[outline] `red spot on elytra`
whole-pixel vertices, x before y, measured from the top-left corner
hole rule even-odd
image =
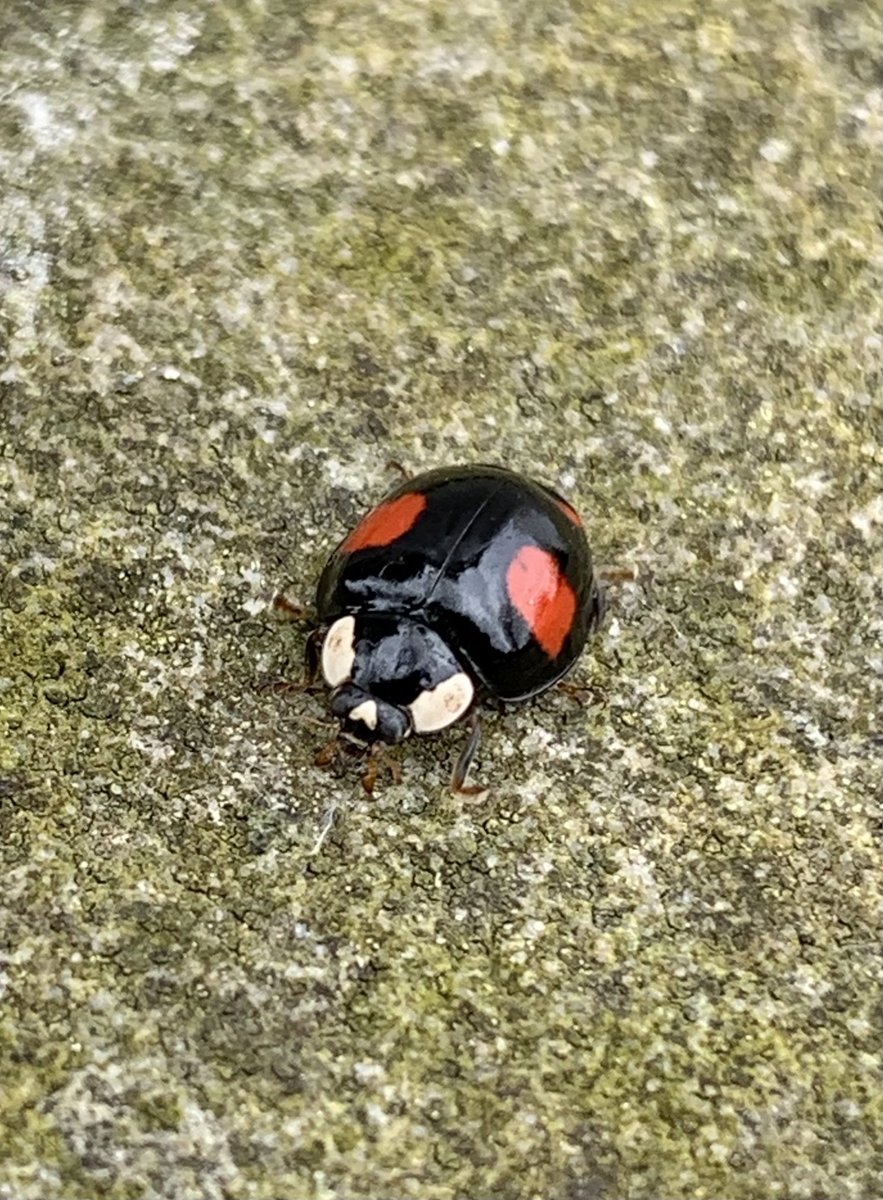
[[[582,520],[579,514],[567,501],[560,497],[556,497],[556,501],[559,507],[572,522],[578,526],[582,526]]]
[[[535,639],[551,659],[558,657],[571,630],[576,609],[576,597],[570,584],[562,575],[555,557],[549,552],[528,544],[520,549],[508,567],[506,578],[508,595],[513,605],[527,623]]]
[[[422,493],[412,492],[382,503],[372,510],[347,537],[342,546],[342,550],[350,553],[364,548],[385,546],[391,544],[411,529],[426,507],[426,498]]]

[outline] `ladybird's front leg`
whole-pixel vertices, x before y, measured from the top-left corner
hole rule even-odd
[[[361,777],[361,784],[363,789],[367,795],[372,796],[374,791],[378,774],[378,765],[379,743],[375,743],[370,750],[365,769]]]
[[[362,787],[369,796],[373,794],[381,764],[389,770],[395,784],[400,784],[402,780],[401,768],[394,758],[389,755],[382,743],[376,742],[371,746],[366,767],[361,779]]]
[[[468,785],[465,781],[470,767],[481,740],[481,728],[478,713],[474,710],[470,718],[470,732],[467,740],[456,762],[451,780],[451,789],[455,794],[469,796],[480,796],[486,794],[487,788],[481,785]]]

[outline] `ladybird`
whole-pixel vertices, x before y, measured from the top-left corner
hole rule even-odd
[[[459,793],[477,793],[485,789],[466,786],[466,776],[479,742],[478,704],[487,697],[513,705],[539,695],[567,674],[603,618],[605,606],[580,516],[568,502],[547,486],[496,465],[442,467],[407,480],[372,509],[332,552],[318,582],[315,607],[319,625],[308,642],[308,674],[314,678],[320,668],[330,692],[330,710],[341,722],[338,736],[316,761],[328,764],[339,749],[370,757],[362,782],[370,793],[376,780],[378,751],[414,735],[432,734],[467,718],[471,730],[453,773],[452,788]]]

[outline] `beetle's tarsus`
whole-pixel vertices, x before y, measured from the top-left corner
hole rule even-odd
[[[481,726],[477,710],[473,710],[470,719],[470,731],[469,736],[456,762],[451,780],[451,789],[455,794],[469,796],[477,796],[486,794],[487,788],[480,785],[470,785],[465,782],[468,772],[481,740]]]

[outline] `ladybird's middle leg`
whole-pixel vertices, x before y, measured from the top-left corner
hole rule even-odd
[[[323,637],[323,631],[320,627],[311,631],[306,640],[304,652],[304,690],[310,689],[314,684],[319,673],[320,659],[320,648]]]
[[[338,752],[339,746],[339,739],[336,737],[324,746],[316,755],[314,761],[316,766],[324,768],[330,766],[334,760]]]
[[[606,565],[597,568],[595,574],[601,583],[611,585],[636,582],[639,577],[639,571],[637,565],[625,566]]]
[[[270,603],[271,609],[285,618],[295,623],[312,622],[316,616],[310,607],[290,600],[281,589],[274,594]]]
[[[305,644],[304,659],[304,676],[301,683],[279,678],[273,678],[259,685],[259,690],[270,690],[279,695],[293,695],[313,690],[319,673],[320,657],[320,646],[323,634],[322,629],[315,629],[309,635]]]
[[[468,785],[465,781],[470,767],[481,740],[481,730],[480,721],[477,711],[473,711],[470,720],[470,731],[469,736],[456,762],[451,780],[451,788],[454,793],[459,795],[478,796],[486,793],[487,789],[481,785]]]

